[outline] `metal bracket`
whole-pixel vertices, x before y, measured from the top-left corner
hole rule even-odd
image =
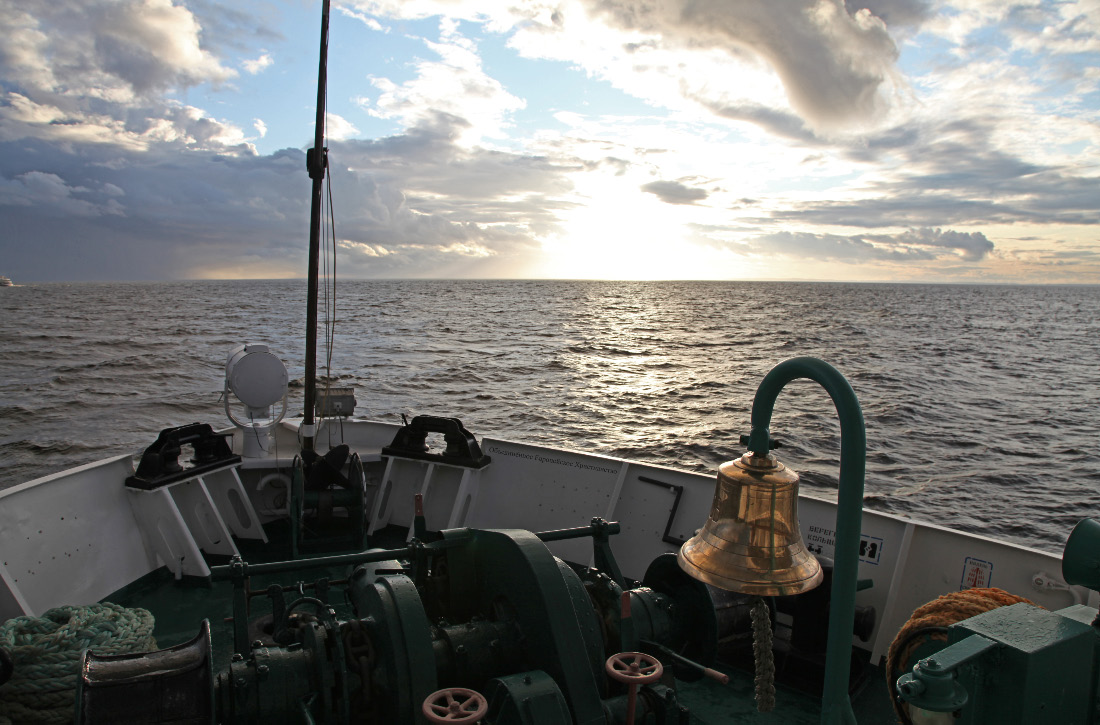
[[[684,487],[671,484],[647,477],[639,475],[638,480],[645,483],[662,487],[674,492],[675,496],[666,524],[662,537],[662,542],[680,547],[688,540],[671,536],[670,531],[675,519],[683,492]]]
[[[248,576],[248,564],[239,556],[233,556],[228,566],[229,576],[233,585],[232,615],[233,627],[234,651],[243,655],[250,651],[248,636],[249,583]]]

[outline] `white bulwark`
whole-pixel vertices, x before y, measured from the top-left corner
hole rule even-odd
[[[92,603],[164,564],[177,576],[208,572],[200,552],[235,553],[234,539],[263,537],[262,523],[285,513],[271,509],[264,483],[287,473],[287,452],[297,450],[297,421],[278,424],[272,454],[151,492],[127,490],[123,482],[133,472],[129,456],[114,458],[0,491],[0,620],[26,613],[37,615],[55,605]],[[621,523],[621,532],[610,541],[624,575],[638,580],[656,555],[673,551],[706,522],[715,488],[716,477],[614,458],[486,438],[479,443],[492,462],[480,470],[437,462],[379,457],[400,426],[390,424],[348,420],[337,426],[322,422],[315,438],[320,452],[346,441],[369,465],[364,505],[369,533],[388,525],[412,526],[414,494],[423,494],[429,530],[461,527],[551,530],[586,526],[594,516]],[[859,577],[870,583],[857,594],[857,604],[876,608],[876,625],[868,642],[853,640],[877,661],[914,609],[946,592],[974,586],[996,586],[1054,610],[1077,603],[1100,604],[1100,594],[1064,584],[1057,555],[868,510],[863,515]],[[836,504],[802,495],[798,512],[805,545],[818,556],[833,555]],[[548,544],[556,556],[585,565],[592,561],[591,540],[575,539]]]

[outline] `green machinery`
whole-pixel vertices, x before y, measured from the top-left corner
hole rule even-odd
[[[623,579],[608,543],[619,525],[594,518],[589,526],[537,534],[518,530],[453,529],[437,533],[427,532],[419,502],[412,540],[406,547],[252,565],[238,559],[212,570],[214,577],[233,581],[233,656],[227,667],[214,675],[209,627],[205,623],[196,639],[168,650],[117,657],[85,656],[79,678],[77,722],[229,723],[234,722],[372,723],[485,722],[495,725],[538,725],[652,722],[688,724],[689,715],[677,697],[674,678],[724,677],[707,667],[715,657],[718,623],[709,588],[682,569],[673,553],[657,557],[638,584]],[[924,658],[897,682],[897,692],[909,705],[913,723],[1100,723],[1096,674],[1100,660],[1100,615],[1081,604],[1055,613],[1018,603],[951,625],[946,648]],[[839,373],[818,360],[796,357],[769,372],[754,401],[749,451],[768,451],[771,406],[788,381],[805,376],[822,383],[836,403],[842,431],[836,567],[832,578],[821,712],[822,722],[855,722],[848,698],[850,643],[854,623],[865,440],[859,403]],[[272,584],[266,591],[272,609],[262,630],[249,621],[250,577],[345,565],[354,567],[341,585],[351,615],[339,619],[327,596],[332,584],[324,578],[294,587]],[[1100,591],[1100,522],[1086,519],[1073,531],[1062,558],[1066,582]],[[298,470],[293,494],[296,511],[326,509],[356,497],[357,484],[330,483],[316,472],[343,461],[313,461]],[[545,542],[579,537],[593,539],[593,567],[570,564],[553,557]],[[720,562],[728,572],[760,558],[726,547]],[[718,531],[728,518],[716,504],[705,531]],[[720,476],[715,501],[736,490]],[[778,571],[765,556],[764,574],[774,579]],[[787,528],[796,533],[792,506]],[[293,528],[295,542],[304,528]]]
[[[587,527],[534,534],[526,531],[457,529],[431,534],[423,531],[405,548],[248,566],[239,559],[214,570],[214,577],[234,580],[234,652],[228,667],[214,675],[208,625],[191,642],[160,652],[114,657],[87,655],[81,671],[77,722],[390,723],[475,722],[482,718],[495,724],[660,722],[688,724],[688,712],[677,699],[673,675],[688,680],[724,676],[705,667],[715,655],[718,624],[708,587],[681,572],[672,553],[654,559],[640,584],[631,587],[622,579],[607,541],[619,525],[596,519]],[[341,621],[327,601],[327,582],[320,581],[302,591],[274,584],[266,591],[272,602],[271,631],[256,641],[245,614],[249,576],[352,563],[343,593],[354,615]],[[592,536],[596,567],[572,566],[553,556],[544,541]]]
[[[960,725],[1031,723],[1100,723],[1100,704],[1096,669],[1100,658],[1100,618],[1096,609],[1079,604],[1053,612],[1021,603],[992,610],[957,623],[948,628],[948,646],[920,661],[897,681],[898,695],[908,703],[913,723],[956,723]],[[1085,519],[1072,531],[1063,553],[1063,577],[1068,582],[1100,592],[1100,521]]]

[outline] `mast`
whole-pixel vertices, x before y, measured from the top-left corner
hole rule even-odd
[[[312,183],[312,196],[308,261],[307,316],[305,365],[304,419],[302,425],[302,449],[310,451],[314,450],[315,425],[317,322],[319,258],[323,184],[327,166],[327,150],[324,145],[324,135],[326,115],[328,35],[330,0],[323,0],[314,147],[307,152],[306,164]]]

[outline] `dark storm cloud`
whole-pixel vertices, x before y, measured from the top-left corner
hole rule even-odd
[[[0,240],[0,258],[23,279],[172,278],[217,274],[286,276],[303,272],[308,226],[310,185],[301,150],[285,150],[263,157],[241,142],[241,133],[195,109],[167,99],[163,92],[202,82],[221,82],[231,76],[203,43],[210,25],[216,38],[248,22],[236,12],[201,3],[192,10],[163,0],[51,2],[31,13],[8,4],[0,7],[0,27],[7,40],[0,48],[0,66],[6,94],[0,98],[0,212],[12,233]],[[469,124],[458,116],[438,113],[397,135],[370,142],[331,142],[330,160],[340,239],[372,265],[352,263],[352,274],[377,274],[379,264],[394,274],[448,273],[465,260],[513,260],[518,250],[530,249],[535,236],[555,231],[556,196],[570,189],[565,168],[541,157],[459,146],[458,137]]]
[[[8,269],[23,269],[21,279],[188,277],[218,269],[281,269],[282,275],[303,271],[308,229],[310,184],[302,151],[288,149],[266,156],[195,151],[184,153],[169,147],[138,151],[104,144],[69,144],[63,147],[27,139],[0,144],[0,211],[12,232],[1,248]],[[354,276],[456,274],[463,263],[478,260],[514,261],[519,251],[532,248],[535,235],[552,232],[558,223],[553,211],[564,207],[555,197],[571,188],[564,174],[570,170],[541,157],[459,147],[454,142],[461,119],[441,117],[406,133],[374,141],[333,142],[329,153],[339,239],[347,241],[344,272]],[[8,243],[23,238],[36,240],[32,247]]]
[[[748,246],[753,252],[761,254],[779,254],[811,259],[848,262],[897,261],[929,261],[943,258],[973,262],[981,261],[995,247],[982,233],[966,233],[934,228],[917,228],[895,235],[861,235],[847,236],[823,234],[782,232],[761,236]]]
[[[654,194],[663,201],[670,204],[693,204],[708,197],[708,193],[704,190],[687,186],[677,181],[660,180],[645,184],[640,187],[642,191]]]
[[[1,251],[29,279],[148,279],[188,277],[209,266],[242,264],[251,259],[296,258],[302,253],[308,218],[309,180],[304,171],[304,153],[289,149],[269,156],[232,157],[210,153],[158,153],[97,144],[68,144],[64,149],[38,140],[0,143],[0,211],[10,231]]]
[[[899,52],[884,23],[869,10],[858,9],[852,14],[840,0],[796,0],[779,3],[761,0],[587,0],[595,14],[624,29],[659,34],[662,43],[670,47],[713,48],[738,56],[751,55],[765,60],[781,79],[793,109],[812,124],[827,126],[868,117],[876,110],[878,90],[891,74]],[[917,17],[906,9],[916,5],[899,1],[876,3],[906,17]]]

